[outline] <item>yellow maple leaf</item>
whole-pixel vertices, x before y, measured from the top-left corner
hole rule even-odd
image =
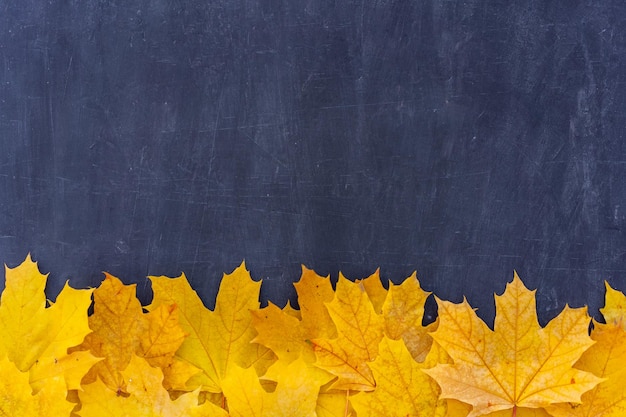
[[[583,353],[579,361],[575,364],[576,368],[593,373],[597,376],[606,379],[593,389],[582,396],[582,404],[560,404],[547,408],[554,417],[620,417],[626,415],[626,387],[623,383],[626,379],[626,332],[624,328],[626,311],[626,296],[622,293],[613,289],[606,282],[605,306],[600,310],[604,316],[606,324],[595,322],[591,337],[596,343]]]
[[[605,281],[605,306],[600,309],[606,323],[621,326],[626,329],[626,298],[623,293],[614,289]]]
[[[509,283],[503,295],[495,297],[497,311],[493,332],[478,317],[466,301],[458,304],[438,300],[440,322],[438,329],[433,334],[434,339],[443,347],[453,360],[455,364],[442,364],[425,371],[438,382],[442,390],[442,398],[458,399],[474,406],[468,417],[474,417],[498,411],[512,409],[512,415],[522,415],[522,408],[539,409],[560,402],[580,403],[581,395],[599,383],[601,379],[590,373],[574,369],[573,365],[593,343],[588,335],[589,318],[585,309],[572,309],[567,307],[543,329],[537,322],[534,291],[528,291],[516,274],[513,281]]]
[[[282,310],[269,301],[267,308],[251,311],[253,324],[258,334],[252,341],[261,344],[271,349],[280,360],[290,362],[302,356],[308,358],[307,362],[313,362],[315,358],[311,345],[305,341],[309,338],[300,320],[288,312]]]
[[[299,320],[302,320],[302,318],[300,310],[294,308],[291,304],[290,300],[288,300],[285,306],[282,310],[283,311],[287,314]]]
[[[316,365],[338,377],[332,387],[337,389],[369,391],[374,389],[375,381],[367,363],[372,361],[376,358],[378,351],[378,345],[383,335],[383,318],[377,314],[362,284],[351,282],[340,274],[336,289],[335,296],[331,302],[326,304],[329,313],[337,329],[338,338],[317,338],[312,340],[317,360]]]
[[[334,377],[327,373],[310,365],[300,358],[298,358],[288,363],[279,360],[269,368],[268,373],[263,377],[276,382],[276,389],[272,392],[267,392],[263,387],[254,370],[250,368],[246,369],[235,366],[231,368],[228,375],[223,381],[224,393],[226,397],[230,416],[235,417],[263,417],[267,416],[278,417],[314,417],[318,393],[321,386]]]
[[[365,290],[368,295],[376,313],[381,314],[383,305],[386,299],[387,295],[387,291],[384,287],[381,280],[380,275],[380,268],[378,268],[373,274],[368,277],[364,279],[355,280],[355,283],[362,283]]]
[[[317,399],[316,411],[317,417],[351,417],[355,415],[355,413],[349,400],[350,396],[350,392],[345,390],[326,389],[322,387]]]
[[[315,416],[314,412],[317,406],[318,395],[322,386],[334,378],[332,375],[318,368],[311,366],[309,362],[303,358],[298,358],[294,361],[288,362],[279,360],[271,366],[263,377],[264,380],[274,381],[277,385],[273,395],[272,408],[277,411],[268,414],[274,416]]]
[[[351,402],[359,417],[403,416],[410,417],[440,417],[446,414],[446,402],[438,398],[440,392],[437,383],[422,371],[425,367],[430,367],[436,363],[436,359],[421,363],[415,361],[402,340],[394,340],[384,337],[381,341],[379,347],[379,356],[369,365],[376,381],[376,389],[371,392],[361,392],[352,398]]]
[[[162,371],[158,368],[152,368],[146,360],[135,355],[131,355],[128,366],[122,371],[123,377],[127,382],[127,388],[129,395],[119,395],[106,387],[100,379],[83,387],[83,390],[78,392],[81,409],[76,413],[82,417],[160,417],[164,416],[173,417],[200,417],[204,416],[227,417],[227,413],[210,402],[198,405],[198,391],[181,395],[175,400],[171,400],[170,395],[162,386],[163,376]]]
[[[333,300],[334,294],[329,278],[325,278],[318,275],[313,271],[302,266],[302,274],[299,282],[294,284],[299,298],[300,310],[294,310],[288,303],[283,310],[271,303],[265,308],[251,311],[253,322],[257,335],[253,341],[269,348],[276,354],[279,359],[288,362],[302,356],[305,361],[312,362],[316,359],[310,340],[319,337],[336,337],[336,328],[324,303]]]
[[[29,380],[29,373],[21,371],[4,356],[0,360],[0,415],[5,416],[36,417],[45,415],[58,416],[68,416],[75,405],[66,400],[66,384],[62,376],[47,377],[46,383],[33,395]]]
[[[174,304],[170,305],[162,304],[151,312],[144,314],[146,329],[140,341],[140,347],[137,352],[138,356],[144,357],[151,366],[157,366],[161,368],[164,374],[164,387],[173,390],[185,390],[187,381],[201,371],[189,363],[178,359],[173,356],[184,341],[186,334],[180,326],[178,316],[178,307]]]
[[[186,335],[180,326],[178,320],[178,310],[176,305],[167,305],[163,304],[156,309],[147,314],[143,314],[146,321],[146,331],[144,336],[140,340],[139,356],[144,357],[151,366],[157,366],[161,368],[165,368],[171,364],[175,353],[183,342]]]
[[[294,284],[298,297],[298,303],[300,308],[303,331],[309,339],[320,337],[331,338],[335,337],[337,333],[333,322],[325,305],[325,303],[332,301],[335,295],[329,278],[320,276],[313,271],[302,265],[302,272],[300,280]]]
[[[389,284],[388,296],[383,305],[382,310],[385,326],[385,334],[393,340],[402,339],[415,360],[423,363],[432,345],[432,338],[429,333],[436,328],[437,323],[432,323],[427,327],[422,326],[424,311],[424,304],[430,293],[422,291],[415,272],[399,285]]]
[[[44,292],[47,276],[40,273],[36,263],[28,255],[24,262],[15,268],[6,268],[6,284],[0,302],[0,353],[5,354],[17,367],[20,371],[29,372],[32,387],[36,391],[42,388],[49,380],[63,374],[68,389],[77,389],[80,385],[81,378],[98,359],[89,354],[81,353],[68,354],[68,348],[80,344],[90,331],[87,320],[87,310],[91,303],[92,290],[79,290],[71,288],[67,282],[55,301],[48,308]]]
[[[200,386],[204,390],[216,393],[222,392],[222,380],[234,363],[242,367],[256,366],[259,373],[263,373],[268,365],[275,358],[269,349],[252,342],[256,335],[250,312],[259,308],[259,292],[261,283],[253,281],[243,263],[230,274],[224,274],[217,297],[214,311],[208,310],[188,282],[184,274],[177,278],[159,277],[150,277],[153,287],[154,299],[148,310],[152,311],[162,304],[178,306],[180,325],[188,335],[175,356],[192,364],[202,371],[189,380],[190,387]]]
[[[89,349],[94,355],[105,358],[100,362],[96,363],[84,378],[83,383],[87,384],[95,381],[98,376],[112,391],[125,391],[125,382],[121,374],[135,354],[146,358],[151,365],[167,368],[172,365],[174,354],[185,338],[185,334],[178,324],[176,305],[164,305],[145,315],[140,303],[136,296],[136,285],[125,285],[117,278],[105,272],[105,278],[101,284],[94,292],[94,313],[89,318],[89,324],[93,331],[78,349]]]

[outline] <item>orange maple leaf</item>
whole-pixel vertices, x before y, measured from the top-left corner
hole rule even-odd
[[[185,334],[178,324],[175,305],[165,305],[145,315],[139,301],[136,297],[136,285],[125,285],[117,278],[105,272],[105,278],[101,284],[94,292],[94,313],[89,318],[89,324],[93,331],[85,339],[79,349],[89,349],[94,355],[105,358],[100,362],[96,363],[84,378],[83,383],[87,384],[95,381],[97,377],[114,392],[125,391],[126,382],[121,374],[135,354],[146,358],[151,365],[166,369],[172,365],[175,353],[185,339]],[[186,374],[187,379],[192,375]]]
[[[466,301],[458,304],[438,300],[440,323],[432,337],[447,351],[455,364],[442,364],[425,371],[438,382],[442,390],[442,398],[458,399],[473,406],[468,417],[474,417],[502,410],[513,409],[511,415],[521,415],[521,408],[540,409],[559,402],[580,403],[582,394],[597,385],[601,379],[588,372],[571,367],[593,343],[588,334],[589,318],[584,308],[574,309],[567,307],[545,327],[541,328],[537,321],[534,292],[527,289],[515,273],[513,281],[509,283],[503,295],[495,297],[497,311],[493,332],[478,317]]]

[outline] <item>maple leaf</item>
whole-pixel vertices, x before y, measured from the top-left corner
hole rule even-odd
[[[138,351],[138,355],[146,359],[151,366],[157,366],[161,368],[166,368],[172,364],[174,355],[185,339],[186,335],[179,324],[178,317],[178,310],[176,304],[168,305],[163,304],[150,312],[143,315],[145,322],[145,333],[141,337]]]
[[[606,379],[590,391],[583,394],[582,399],[582,404],[559,404],[549,407],[548,411],[555,417],[620,417],[626,415],[626,389],[624,385],[626,378],[626,332],[623,326],[626,321],[626,295],[612,288],[606,283],[605,307],[600,310],[605,318],[606,324],[595,322],[591,337],[596,343],[583,353],[581,357],[574,366],[579,369],[590,372],[597,376]]]
[[[6,284],[0,302],[0,351],[23,372],[28,371],[32,388],[36,392],[51,380],[60,375],[64,377],[68,389],[76,389],[80,387],[81,378],[98,359],[87,353],[76,353],[68,354],[68,348],[80,344],[90,331],[87,320],[87,310],[91,302],[92,290],[78,290],[72,288],[66,283],[55,302],[48,307],[44,292],[47,276],[40,273],[36,263],[28,255],[23,263],[15,268],[6,268]]]
[[[180,416],[199,417],[204,416],[227,417],[227,413],[210,402],[198,405],[198,391],[181,395],[175,400],[171,400],[167,391],[162,387],[163,373],[159,368],[152,368],[146,360],[132,354],[128,365],[122,374],[127,383],[128,396],[119,395],[111,390],[99,379],[92,383],[84,386],[82,391],[78,391],[81,407],[77,414],[83,417],[108,417],[112,416],[129,417],[133,416],[150,417],[159,417],[163,416],[174,417]]]
[[[605,281],[605,306],[600,310],[607,324],[612,324],[616,326],[620,326],[626,329],[626,298],[623,293],[614,289]]]
[[[374,309],[377,314],[381,314],[383,305],[387,297],[387,291],[384,287],[381,280],[380,275],[380,269],[377,269],[374,273],[365,279],[361,279],[355,280],[355,283],[361,283],[370,300]]]
[[[154,298],[152,304],[146,308],[151,311],[163,304],[170,305],[175,303],[178,307],[180,325],[188,335],[176,353],[176,357],[188,362],[202,371],[190,379],[188,385],[192,387],[201,386],[203,390],[216,393],[222,392],[222,381],[234,364],[246,368],[253,364],[261,375],[275,358],[269,349],[252,342],[256,335],[250,312],[259,308],[259,292],[261,283],[253,281],[245,267],[245,262],[230,274],[224,274],[217,297],[214,311],[208,310],[188,282],[184,274],[177,278],[159,277],[150,277],[153,286]]]
[[[323,386],[318,395],[316,409],[317,417],[351,417],[355,415],[355,412],[349,400],[350,396],[350,392],[345,390],[327,389]]]
[[[306,341],[310,338],[300,320],[288,312],[282,310],[269,301],[267,308],[251,311],[253,324],[258,334],[252,341],[261,344],[271,349],[279,359],[288,362],[292,361],[302,356],[307,357],[307,362],[312,363],[315,359],[312,347]]]
[[[315,356],[310,340],[319,337],[335,337],[337,333],[335,326],[324,303],[329,302],[334,298],[334,292],[328,277],[324,278],[318,275],[313,271],[303,266],[300,281],[294,284],[299,298],[300,310],[294,310],[288,303],[284,309],[280,309],[271,302],[265,308],[251,311],[253,324],[257,333],[253,342],[261,344],[271,349],[279,359],[288,362],[302,356],[305,361],[313,363]]]
[[[319,389],[325,383],[334,378],[327,373],[310,365],[299,357],[289,363],[279,360],[269,368],[264,378],[277,382],[274,392],[267,392],[262,386],[253,368],[244,369],[237,366],[232,367],[228,375],[223,382],[224,393],[226,397],[230,416],[235,417],[263,417],[267,416],[280,417],[314,417]]]
[[[337,329],[338,337],[333,339],[323,338],[317,338],[312,340],[317,360],[316,365],[337,376],[338,380],[331,386],[336,389],[355,390],[373,390],[375,383],[374,378],[367,364],[376,358],[378,351],[378,345],[383,335],[383,318],[376,313],[362,283],[352,283],[340,274],[336,289],[335,296],[331,302],[326,304],[329,313]]]
[[[44,415],[64,416],[70,414],[75,404],[66,401],[66,383],[62,376],[47,378],[45,385],[40,388],[34,396],[29,381],[29,373],[21,371],[4,356],[0,360],[0,415],[5,416],[36,417]]]
[[[417,279],[416,273],[414,273],[397,286],[390,281],[388,295],[382,307],[386,335],[395,340],[402,339],[414,359],[419,362],[423,362],[432,345],[432,338],[429,333],[436,328],[438,322],[432,323],[427,327],[422,326],[424,311],[424,304],[430,293],[423,291]]]
[[[593,343],[587,333],[589,318],[584,308],[574,309],[567,307],[545,327],[541,328],[537,321],[534,292],[526,289],[516,273],[512,282],[508,284],[503,295],[495,297],[497,312],[493,331],[487,327],[465,300],[460,305],[438,300],[440,323],[432,337],[447,351],[455,364],[442,364],[425,371],[438,382],[442,390],[442,398],[458,399],[474,406],[468,417],[474,417],[502,410],[513,409],[512,414],[522,415],[522,408],[537,409],[561,402],[580,403],[582,393],[596,386],[602,380],[590,373],[578,370],[571,367]]]
[[[429,367],[436,363],[436,359],[422,363],[416,362],[402,340],[394,340],[384,337],[381,341],[379,347],[379,356],[369,365],[376,381],[376,389],[371,392],[361,392],[352,398],[351,402],[359,417],[399,416],[414,417],[430,416],[428,417],[444,416],[446,412],[445,400],[438,400],[439,388],[436,382],[422,371],[425,367]]]
[[[84,343],[77,349],[89,349],[94,355],[105,358],[100,362],[96,363],[82,380],[84,384],[92,383],[99,377],[105,385],[115,392],[124,391],[126,383],[121,373],[130,362],[132,356],[136,354],[147,359],[151,365],[166,368],[172,366],[174,354],[185,338],[185,334],[178,324],[175,305],[164,305],[145,315],[140,303],[136,296],[136,285],[125,285],[117,278],[105,272],[105,278],[101,284],[94,292],[94,313],[89,318],[89,324],[93,332],[86,337]],[[182,373],[188,378],[192,375]]]
[[[301,315],[300,310],[294,308],[291,304],[290,300],[288,300],[285,306],[282,310],[284,312],[288,315],[293,317],[299,320],[303,320]]]
[[[309,339],[320,337],[331,338],[335,337],[337,333],[335,325],[331,318],[325,303],[331,302],[335,295],[329,278],[320,276],[311,270],[302,265],[302,272],[300,280],[294,284],[298,297],[298,303],[300,308],[303,331]]]
[[[254,341],[270,348],[277,356],[280,362],[288,363],[294,360],[299,359],[313,366],[315,355],[311,340],[323,336],[334,339],[337,335],[337,329],[331,318],[325,303],[332,301],[335,295],[329,278],[320,276],[313,271],[302,266],[302,274],[300,280],[294,284],[298,295],[300,310],[293,310],[289,304],[282,310],[270,302],[267,307],[259,310],[252,311],[253,323],[258,334]],[[318,417],[346,417],[349,413],[350,408],[346,391],[323,387],[317,397],[317,403],[316,410]],[[371,280],[365,280],[361,283],[369,282],[370,290],[376,291],[376,286]]]

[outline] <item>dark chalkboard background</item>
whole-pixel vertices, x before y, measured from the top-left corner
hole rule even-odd
[[[623,0],[421,1],[229,0],[19,0],[0,0],[0,259],[12,267],[30,252],[52,279],[48,289],[53,298],[68,277],[74,286],[98,286],[104,269],[128,282],[136,282],[143,301],[151,296],[145,275],[177,275],[183,270],[208,305],[212,305],[221,274],[233,270],[244,258],[254,278],[264,278],[263,297],[282,305],[293,294],[291,283],[299,278],[300,263],[335,278],[339,270],[352,279],[367,276],[380,266],[383,278],[399,281],[416,269],[424,287],[443,298],[459,302],[464,294],[488,321],[493,315],[493,292],[501,292],[516,269],[529,287],[538,289],[538,308],[544,323],[565,305],[588,305],[595,316],[603,301],[603,279],[626,290],[626,143],[626,4]]]

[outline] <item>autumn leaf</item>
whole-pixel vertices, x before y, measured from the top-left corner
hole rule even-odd
[[[614,289],[605,281],[605,306],[600,310],[607,324],[612,324],[626,329],[626,298],[623,293]]]
[[[365,280],[356,280],[352,286],[357,289],[354,293],[357,304],[361,302],[367,303],[367,297],[376,314],[383,312],[385,326],[391,337],[408,341],[416,356],[423,360],[432,343],[432,339],[428,334],[429,329],[422,326],[424,303],[429,294],[420,289],[415,273],[400,285],[390,284],[390,296],[380,282],[379,270]],[[312,346],[316,348],[320,357],[324,355],[321,351],[324,341],[315,338],[313,344],[308,342],[311,338],[302,322],[290,314],[269,303],[268,307],[252,312],[254,325],[259,335],[253,340],[269,347],[276,353],[280,360],[290,361],[302,355],[307,359]],[[325,389],[321,392],[318,403],[320,413],[324,414],[344,416],[346,411],[347,395],[345,391],[334,389],[329,391]],[[314,283],[307,288],[317,290],[329,281],[304,269],[299,288],[303,288],[306,279]],[[326,357],[331,357],[334,361],[353,373],[347,354],[342,358],[330,353]],[[352,314],[339,310],[334,313],[338,317],[348,317],[348,323],[354,323],[367,317],[363,314],[357,319]],[[349,282],[341,275],[338,292],[341,294],[344,281]],[[324,327],[336,329],[336,325],[332,322]],[[298,295],[304,299],[307,291],[302,291]],[[309,327],[313,334],[318,333],[317,329]],[[327,305],[323,311],[327,312],[331,306]],[[340,384],[332,387],[346,388]],[[327,297],[327,303],[334,298]],[[317,302],[317,307],[324,304]],[[330,284],[327,288],[331,292]]]
[[[89,325],[93,332],[89,334],[80,348],[90,350],[94,355],[105,358],[102,362],[96,364],[84,378],[83,383],[88,384],[94,382],[99,377],[112,391],[125,390],[125,383],[121,374],[139,347],[140,339],[144,327],[142,307],[135,294],[136,285],[125,285],[117,278],[105,272],[105,278],[99,287],[94,291],[94,313],[89,318]]]
[[[87,310],[91,302],[91,294],[93,290],[78,290],[72,288],[66,283],[55,302],[48,307],[44,291],[48,276],[40,273],[36,263],[28,255],[24,262],[15,268],[6,268],[6,284],[0,300],[0,351],[23,372],[29,372],[32,386],[36,392],[48,382],[61,374],[64,378],[68,389],[79,388],[82,376],[98,359],[89,354],[79,353],[68,354],[68,348],[80,344],[90,331],[87,320]]]
[[[351,417],[356,415],[349,400],[350,396],[350,392],[345,390],[327,389],[323,386],[317,398],[316,411],[317,417]]]
[[[324,278],[303,266],[300,281],[294,284],[298,295],[300,310],[294,310],[288,303],[282,310],[270,302],[266,308],[252,311],[253,323],[258,334],[253,341],[259,343],[272,349],[278,357],[280,363],[287,363],[299,359],[314,367],[315,355],[311,340],[323,335],[333,338],[338,334],[325,303],[333,300],[335,294],[328,277]],[[346,391],[331,389],[323,387],[317,398],[316,411],[319,417],[344,417],[348,415],[346,409],[349,405]]]
[[[75,405],[66,400],[66,384],[62,375],[46,378],[46,384],[39,389],[37,393],[33,395],[29,380],[29,373],[20,371],[16,366],[5,357],[0,358],[0,415],[5,416],[36,417],[47,415],[54,416],[68,416]]]
[[[144,314],[142,307],[136,296],[136,285],[125,285],[117,278],[105,272],[105,278],[101,284],[94,292],[94,313],[89,318],[89,324],[93,332],[87,336],[79,349],[89,349],[94,355],[105,358],[100,362],[95,364],[84,378],[83,383],[88,384],[94,382],[99,377],[105,385],[115,392],[125,390],[126,383],[121,374],[135,354],[146,358],[151,365],[167,368],[172,365],[174,354],[185,338],[185,334],[178,324],[176,305],[163,305],[148,314]]]
[[[82,408],[76,413],[82,417],[108,417],[112,416],[129,417],[160,417],[164,416],[173,417],[181,416],[198,417],[204,416],[227,417],[227,413],[210,402],[206,402],[202,405],[198,405],[198,391],[181,395],[175,400],[171,400],[170,396],[162,385],[163,379],[162,371],[158,368],[152,368],[146,360],[132,354],[128,365],[122,373],[123,378],[127,381],[127,388],[129,395],[120,395],[108,389],[100,379],[85,386],[78,394]]]
[[[311,363],[316,359],[310,340],[322,336],[333,338],[337,334],[335,326],[324,303],[332,301],[334,294],[329,278],[323,278],[302,265],[302,274],[299,282],[294,284],[299,298],[300,310],[294,310],[288,303],[282,310],[270,302],[266,308],[251,311],[252,319],[257,335],[253,341],[269,348],[275,353],[280,360],[289,362],[299,357]]]
[[[387,291],[384,287],[381,280],[380,273],[380,269],[377,269],[373,274],[368,277],[364,279],[359,280],[355,280],[355,283],[361,283],[370,300],[374,309],[377,314],[381,314],[383,305],[386,299],[387,295]]]
[[[266,415],[267,411],[270,407],[268,399],[269,395],[261,385],[255,370],[252,368],[241,368],[235,364],[229,368],[229,372],[221,382],[221,385],[228,404],[229,416],[234,417],[254,417]]]
[[[47,330],[44,324],[46,317],[46,300],[44,290],[48,276],[40,273],[35,262],[28,255],[24,262],[17,267],[12,269],[5,266],[6,276],[6,285],[0,300],[0,330],[3,336],[0,341],[9,359],[22,371],[27,371],[47,347],[43,345],[47,338]],[[88,326],[84,332],[86,335],[89,331]]]
[[[282,310],[284,312],[288,315],[293,317],[299,320],[302,320],[302,316],[300,310],[297,309],[292,306],[290,300],[288,300],[285,306]]]
[[[378,345],[383,335],[383,318],[377,314],[362,284],[351,282],[340,274],[335,296],[331,302],[326,305],[329,313],[337,329],[338,337],[333,339],[319,338],[312,340],[317,360],[316,365],[339,377],[332,387],[338,389],[366,391],[374,389],[375,381],[367,363],[372,361],[376,358],[378,351]]]
[[[73,352],[70,354],[59,357],[58,359],[54,357],[45,357],[37,361],[29,370],[31,386],[35,392],[47,385],[49,380],[54,378],[60,375],[64,376],[68,390],[76,389],[80,389],[81,383],[84,376],[89,370],[93,366],[101,361],[101,358],[94,357],[91,352],[83,351],[81,352]]]
[[[180,326],[178,320],[178,310],[176,304],[168,305],[163,304],[154,310],[148,313],[143,316],[146,322],[146,326],[145,331],[142,335],[138,351],[138,355],[146,359],[151,366],[157,366],[163,369],[171,365],[175,353],[185,339],[186,335]]]
[[[300,358],[290,362],[278,361],[270,367],[267,374],[264,378],[268,378],[276,382],[276,389],[272,392],[267,392],[262,386],[254,370],[250,368],[244,369],[237,366],[232,367],[227,377],[223,382],[224,393],[226,397],[230,416],[235,417],[263,417],[267,416],[278,417],[314,417],[318,394],[321,386],[333,377],[327,373],[311,366]]]
[[[278,361],[271,366],[262,379],[274,381],[277,385],[273,395],[271,412],[267,415],[288,417],[295,416],[315,416],[315,412],[317,405],[318,395],[322,386],[334,378],[332,375],[318,368],[312,366],[302,358],[298,358],[292,362]]]
[[[183,274],[179,278],[157,277],[150,277],[153,286],[154,296],[153,303],[146,308],[152,312],[162,304],[168,305],[176,304],[178,308],[180,325],[188,335],[177,352],[176,357],[190,363],[202,372],[192,377],[188,384],[192,387],[200,386],[204,390],[217,393],[222,392],[222,381],[234,364],[244,368],[251,366],[257,367],[257,372],[264,373],[266,368],[275,358],[269,349],[252,342],[256,335],[250,312],[259,308],[259,292],[261,283],[253,281],[243,262],[232,274],[224,274],[217,297],[214,311],[208,311]]]
[[[302,265],[302,272],[300,280],[294,284],[298,297],[298,303],[300,308],[303,332],[311,339],[320,337],[329,338],[334,338],[337,334],[336,328],[325,304],[332,301],[335,295],[329,278],[320,276],[313,271]]]
[[[573,365],[593,343],[587,334],[589,319],[585,309],[572,309],[567,307],[543,329],[537,322],[534,292],[526,289],[516,273],[512,283],[508,284],[504,294],[496,297],[496,316],[493,332],[480,320],[467,302],[456,304],[438,300],[440,321],[438,329],[433,333],[433,338],[448,352],[455,364],[442,364],[425,371],[439,383],[442,391],[441,397],[461,400],[473,406],[469,416],[474,417],[502,410],[513,409],[513,415],[522,415],[522,408],[537,409],[561,402],[580,403],[581,395],[602,380],[590,373],[574,369]]]
[[[554,417],[620,417],[626,415],[626,387],[623,383],[626,379],[626,333],[624,326],[626,315],[626,296],[622,293],[613,289],[606,282],[605,306],[600,310],[604,316],[606,324],[595,322],[591,337],[596,343],[583,353],[580,359],[574,366],[581,370],[591,372],[595,375],[606,379],[593,389],[582,396],[582,404],[560,404],[547,408]]]
[[[424,362],[432,344],[432,338],[429,333],[436,328],[437,323],[432,323],[426,327],[422,326],[425,302],[430,293],[422,291],[415,272],[398,286],[390,282],[387,297],[382,308],[385,327],[385,334],[390,338],[396,340],[402,339],[414,359],[419,362]]]
[[[359,417],[381,417],[388,416],[425,417],[436,417],[444,416],[446,412],[446,405],[445,400],[439,400],[439,388],[436,382],[421,370],[435,364],[437,360],[420,363],[415,361],[402,340],[394,340],[384,337],[381,341],[379,347],[379,356],[369,365],[376,381],[376,389],[371,392],[361,392],[352,398],[351,402]]]
[[[251,311],[253,325],[258,334],[252,341],[261,344],[271,349],[281,361],[290,362],[302,356],[307,357],[306,361],[310,363],[314,362],[315,358],[312,347],[307,341],[310,338],[300,320],[288,312],[282,310],[270,302],[267,307],[257,310]]]
[[[606,304],[601,310],[607,323],[594,322],[590,338],[586,310],[566,308],[543,328],[537,322],[534,292],[525,288],[517,274],[501,296],[495,296],[497,312],[493,331],[479,319],[467,302],[455,304],[439,300],[439,320],[423,327],[424,302],[429,294],[421,289],[415,274],[386,290],[377,271],[366,279],[349,282],[341,273],[335,291],[329,280],[304,267],[301,278],[295,285],[300,311],[287,304],[282,310],[270,302],[266,308],[259,309],[259,283],[252,280],[244,264],[223,278],[214,311],[207,310],[185,278],[151,277],[155,297],[146,314],[136,297],[136,288],[108,274],[97,290],[73,290],[67,283],[54,302],[45,300],[46,278],[29,256],[17,268],[6,268],[6,287],[0,298],[0,415],[163,416],[256,416],[365,417],[369,416],[430,417],[616,417],[626,414],[626,296],[606,285]],[[89,319],[86,311],[94,295],[94,313]]]

